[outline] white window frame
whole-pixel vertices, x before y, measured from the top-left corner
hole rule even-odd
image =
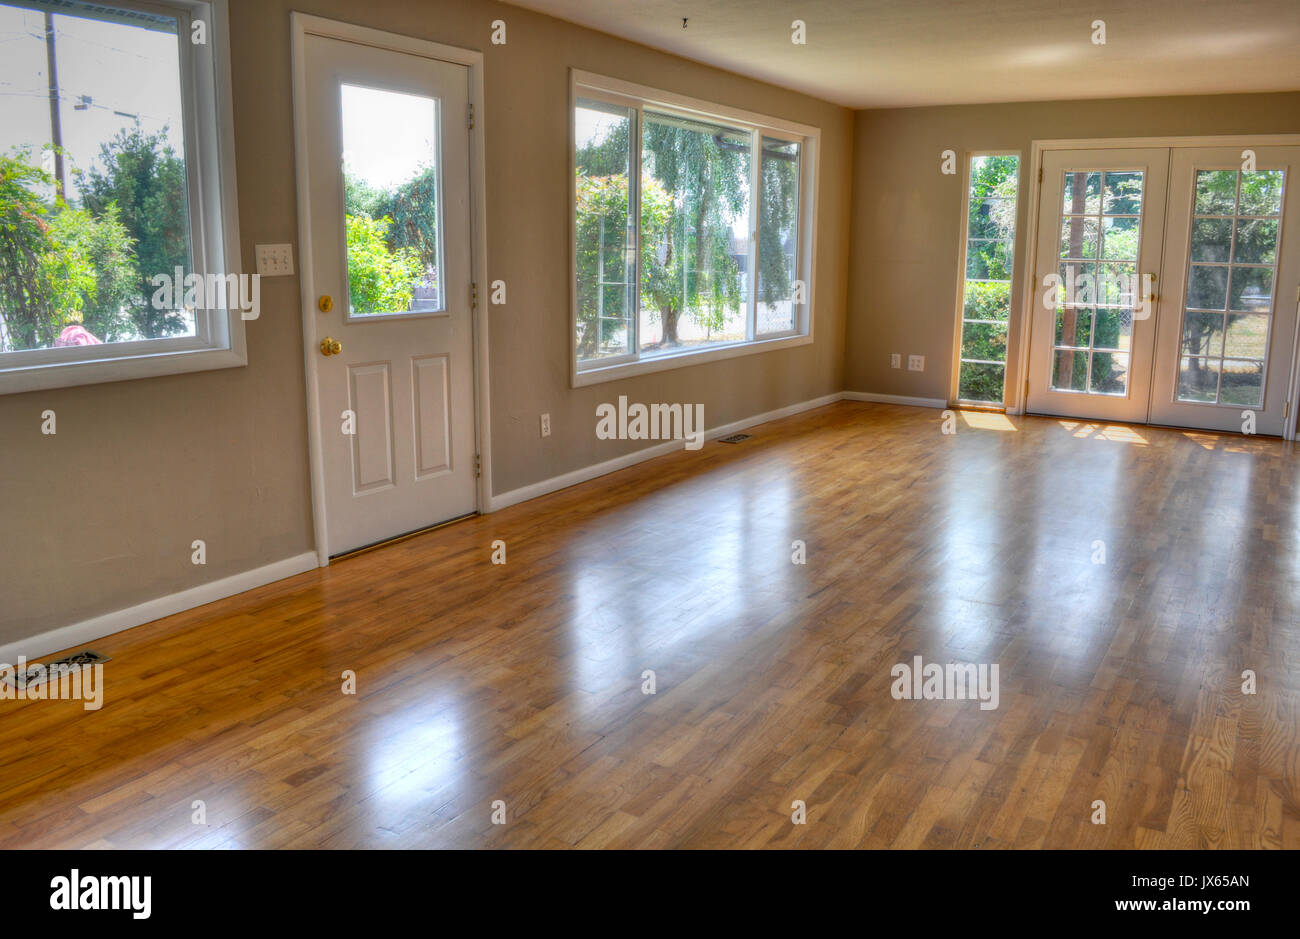
[[[243,274],[239,239],[231,96],[227,0],[94,0],[99,5],[161,14],[177,18],[183,124],[192,252],[190,272],[200,276]],[[0,353],[0,394],[5,394],[247,365],[244,319],[237,309],[195,311],[195,336],[142,340]],[[195,45],[191,40],[193,22],[201,19],[207,23],[205,44]],[[75,16],[75,8],[63,11],[52,10]]]
[[[813,343],[813,308],[820,129],[571,68],[569,111],[569,228],[571,305],[569,324],[571,387],[580,387],[637,375]],[[579,98],[593,99],[628,108],[634,113],[631,137],[630,202],[638,219],[633,228],[639,233],[640,142],[643,113],[646,108],[691,119],[719,122],[751,132],[750,207],[751,222],[746,304],[746,340],[642,358],[634,328],[632,353],[579,363],[577,356],[578,292],[577,288],[575,112]],[[800,177],[796,272],[806,286],[804,303],[796,304],[794,329],[756,336],[756,261],[760,190],[759,183],[761,139],[764,134],[800,144]],[[639,323],[640,246],[636,250],[636,319]]]

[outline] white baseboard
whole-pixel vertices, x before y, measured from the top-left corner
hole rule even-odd
[[[21,654],[29,660],[89,643],[121,631],[218,600],[316,568],[319,562],[314,550],[251,570],[142,603],[0,646],[0,664],[13,664]]]
[[[682,440],[672,440],[652,446],[606,461],[585,467],[492,497],[489,511],[494,511],[584,482],[681,449],[685,446]],[[844,393],[838,392],[774,410],[708,429],[705,434],[705,440],[711,440],[737,432],[743,429],[830,404],[843,399]]]
[[[845,391],[842,396],[845,400],[849,400],[944,409],[949,406],[945,399],[928,398],[877,393]]]

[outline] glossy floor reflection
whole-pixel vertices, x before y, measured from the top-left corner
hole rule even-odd
[[[1279,440],[983,414],[941,435],[939,411],[846,402],[753,429],[751,441],[670,455],[569,490],[396,544],[93,644],[110,656],[104,709],[87,713],[75,702],[0,703],[0,846],[131,847],[1300,847],[1300,457]],[[1000,707],[982,711],[975,700],[894,700],[890,668],[919,654],[926,662],[998,663]],[[492,540],[507,542],[507,565],[490,564]],[[807,803],[807,825],[791,824],[793,801]],[[357,673],[357,695],[341,694],[346,669]],[[1106,825],[1091,824],[1094,800],[1106,802]],[[1258,693],[1242,694],[1242,671],[1254,671]],[[498,800],[507,824],[491,822]],[[791,563],[801,541],[807,563]]]

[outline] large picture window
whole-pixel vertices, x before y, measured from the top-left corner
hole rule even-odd
[[[773,121],[608,80],[576,76],[573,119],[575,317],[573,322],[576,384],[693,362],[810,340],[812,166],[816,129]]]
[[[219,126],[219,63],[224,64],[224,7],[218,2],[81,2],[77,0],[0,0],[0,99],[6,119],[0,123],[0,392],[240,364],[244,360],[241,319],[252,307],[253,286],[239,283],[227,127]]]

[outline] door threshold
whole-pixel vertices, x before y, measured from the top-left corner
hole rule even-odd
[[[410,539],[463,521],[478,516],[480,512],[474,511],[438,523],[385,539],[330,557],[330,562],[346,560],[377,549],[402,542]]]

